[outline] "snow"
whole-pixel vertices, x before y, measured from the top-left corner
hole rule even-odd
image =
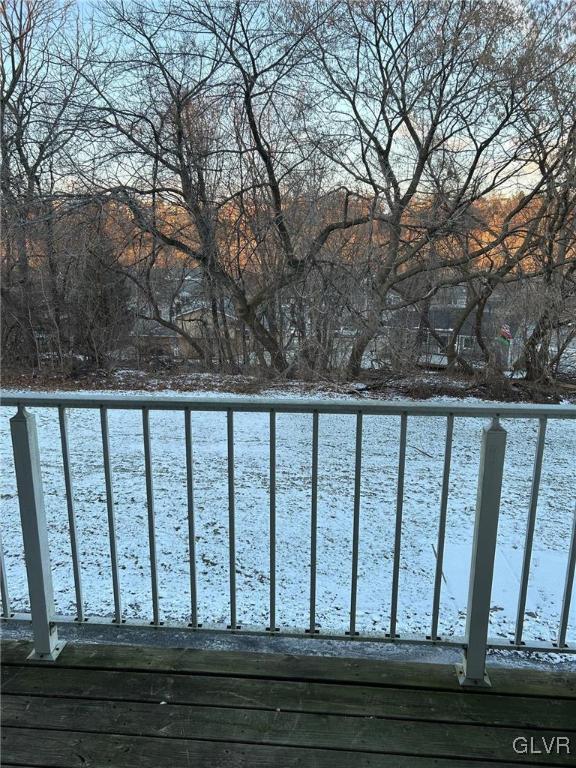
[[[432,600],[446,420],[435,417],[409,417],[399,591],[398,633],[430,634]],[[556,639],[574,514],[576,479],[576,421],[549,421],[534,539],[534,554],[526,608],[525,641]],[[364,418],[357,630],[364,634],[388,632],[393,553],[400,418],[368,415]],[[317,626],[321,632],[344,633],[349,619],[354,473],[355,416],[321,414],[319,460]],[[312,416],[280,413],[277,418],[277,625],[282,629],[307,627],[310,568],[310,495]],[[267,414],[235,414],[236,561],[239,623],[244,626],[268,627],[269,568],[268,421]],[[192,415],[199,621],[208,626],[229,624],[228,507],[226,414],[195,411]],[[182,412],[150,412],[161,619],[167,623],[190,621],[190,602],[184,418]],[[126,619],[151,620],[150,573],[141,414],[129,410],[108,412],[122,597]],[[70,410],[69,430],[77,530],[86,608],[88,616],[113,616],[113,603],[105,491],[98,411]],[[508,440],[491,617],[491,637],[510,638],[513,634],[538,423],[534,420],[507,420]],[[445,563],[439,629],[442,636],[462,635],[464,627],[482,419],[456,418],[447,520]],[[53,409],[31,409],[37,417],[57,612],[75,614],[71,558],[57,411]],[[11,596],[16,611],[29,609],[8,424],[13,408],[0,409],[0,453],[4,470],[1,483],[2,534]],[[576,639],[576,607],[572,606],[567,640]],[[189,396],[230,396],[223,392],[197,392]]]

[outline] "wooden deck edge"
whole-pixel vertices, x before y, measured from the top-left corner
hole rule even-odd
[[[309,682],[341,683],[454,691],[461,691],[454,666],[404,661],[256,653],[99,644],[76,644],[68,643],[55,663],[56,667],[169,672],[173,674],[197,674],[230,677],[248,677]],[[493,687],[476,691],[488,695],[492,692],[504,695],[538,696],[576,699],[576,673],[493,666],[488,669]],[[28,641],[4,640],[0,642],[0,659],[3,665],[45,664],[26,660],[33,645]]]

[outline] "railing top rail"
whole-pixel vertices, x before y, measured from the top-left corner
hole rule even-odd
[[[104,408],[126,410],[148,408],[152,410],[175,410],[257,412],[298,413],[356,414],[361,412],[367,415],[399,415],[405,413],[416,416],[442,416],[522,418],[576,419],[576,405],[518,404],[449,402],[444,403],[433,401],[419,402],[396,400],[310,399],[292,398],[258,398],[241,396],[225,397],[202,397],[179,395],[140,394],[136,395],[96,394],[82,392],[62,393],[48,393],[12,392],[1,397],[0,404],[4,406],[90,408]]]

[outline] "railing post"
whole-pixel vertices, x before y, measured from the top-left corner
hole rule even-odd
[[[2,616],[5,618],[11,618],[11,608],[8,585],[3,546],[1,534],[0,535],[0,590],[2,601]]]
[[[59,640],[56,626],[53,621],[55,611],[47,531],[35,417],[19,405],[17,413],[10,421],[26,566],[31,609],[34,649],[28,658],[45,661],[55,661],[65,643]]]
[[[459,669],[459,678],[462,686],[489,686],[490,682],[486,673],[485,664],[487,648],[491,595],[495,557],[502,482],[507,434],[495,416],[490,426],[483,429],[478,484],[474,535],[473,540],[467,609],[466,632],[466,645],[463,664]]]

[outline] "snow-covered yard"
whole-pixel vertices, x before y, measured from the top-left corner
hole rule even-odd
[[[408,429],[398,622],[399,633],[429,634],[444,448],[445,418],[409,417]],[[534,544],[533,569],[528,592],[525,640],[556,637],[576,496],[576,421],[550,421],[548,427]],[[348,628],[351,569],[355,417],[323,414],[320,418],[317,623],[321,631],[343,632]],[[393,551],[400,418],[368,415],[364,420],[358,614],[357,629],[361,632],[388,631]],[[310,537],[311,415],[277,416],[277,624],[282,628],[307,626]],[[243,625],[267,626],[269,578],[268,457],[268,415],[239,413],[235,417],[235,454],[238,621]],[[192,413],[199,606],[199,621],[205,624],[229,623],[227,453],[225,413]],[[182,413],[163,411],[150,413],[152,443],[161,619],[188,622],[190,608],[184,417]],[[151,619],[151,610],[146,497],[141,414],[136,411],[110,411],[109,418],[122,595],[126,618]],[[80,558],[88,615],[112,616],[113,602],[99,416],[97,411],[72,410],[68,416]],[[536,420],[507,420],[508,441],[490,634],[496,637],[510,637],[514,623],[537,430]],[[463,633],[482,419],[456,418],[448,511],[446,563],[440,617],[441,635]],[[74,614],[74,594],[57,411],[53,409],[31,409],[37,414],[57,608],[60,613]],[[0,409],[2,534],[11,594],[16,611],[27,609],[27,593],[8,422],[13,408]],[[568,638],[576,638],[576,604],[572,610]]]

